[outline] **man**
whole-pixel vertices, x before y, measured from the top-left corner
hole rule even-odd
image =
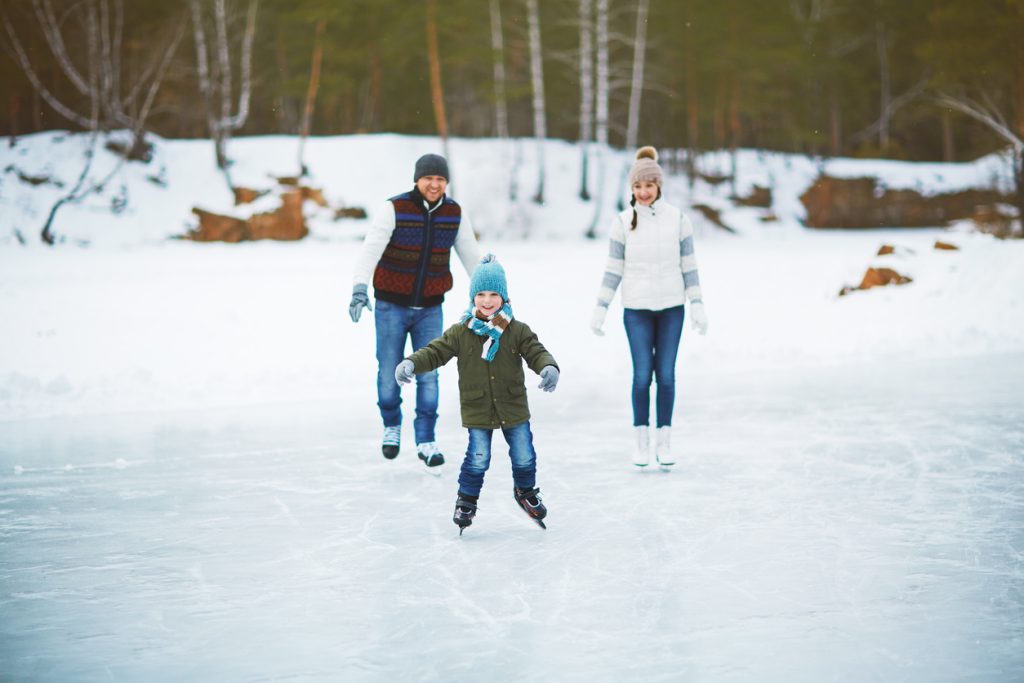
[[[384,426],[382,452],[385,458],[392,459],[399,453],[402,417],[400,388],[394,377],[395,368],[405,357],[406,338],[411,337],[414,352],[443,333],[441,302],[452,285],[450,255],[453,247],[469,275],[479,261],[479,252],[472,226],[459,204],[445,195],[450,176],[446,158],[435,154],[425,154],[415,164],[414,189],[389,199],[376,216],[366,236],[355,268],[352,297],[349,310],[352,321],[357,323],[364,307],[372,311],[367,289],[372,275],[376,305],[375,309],[378,404]],[[437,473],[445,458],[436,445],[435,434],[438,400],[437,371],[417,375],[415,433],[418,455],[432,473]]]

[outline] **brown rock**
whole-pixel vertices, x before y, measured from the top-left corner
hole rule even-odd
[[[955,245],[937,240],[934,245],[935,250],[959,250],[959,247]]]
[[[1013,226],[1014,216],[1005,212],[997,205],[981,205],[976,207],[971,219],[980,232],[993,235],[1001,239],[1005,239],[1013,236]]]
[[[923,227],[945,225],[951,221],[970,217],[979,205],[1009,201],[1009,198],[994,190],[972,189],[954,193],[926,196],[912,190],[886,190],[878,187],[878,180],[872,177],[854,178],[838,178],[822,175],[800,198],[807,211],[806,226],[820,228]]]
[[[896,248],[891,245],[885,244],[887,245],[882,245],[877,253],[880,256],[894,253]]]
[[[298,240],[306,236],[308,232],[302,212],[302,203],[303,199],[301,190],[294,190],[281,194],[282,206],[275,211],[255,214],[248,221],[250,232],[250,239]]]
[[[307,187],[302,185],[299,189],[303,200],[311,200],[322,207],[327,207],[327,203],[324,197],[321,189]]]
[[[247,220],[218,214],[196,208],[192,210],[199,218],[199,227],[185,235],[186,239],[203,242],[216,241],[235,243],[247,240],[269,239],[282,240],[298,240],[309,234],[302,213],[303,196],[301,191],[296,189],[281,194],[282,206],[274,211],[255,214]]]
[[[335,220],[346,218],[352,218],[363,219],[367,217],[367,212],[362,207],[343,207],[336,210],[334,216]]]
[[[692,208],[698,211],[708,220],[718,226],[730,232],[735,232],[735,230],[725,224],[721,219],[721,212],[707,205],[701,204],[693,204]]]
[[[900,285],[912,282],[911,278],[900,274],[894,270],[887,268],[875,268],[869,267],[866,272],[858,288],[863,290],[878,286],[883,286],[892,284],[896,285]]]
[[[243,187],[234,187],[233,189],[235,205],[247,204],[264,195],[267,194],[268,190],[259,190]]]
[[[197,208],[193,208],[193,213],[199,217],[199,227],[190,231],[185,237],[192,240],[203,242],[218,241],[236,243],[248,239],[248,227],[245,221],[237,218],[214,213]]]
[[[772,193],[770,188],[760,186],[755,184],[749,196],[743,197],[735,197],[733,198],[736,203],[741,205],[764,208],[770,208],[772,204]]]

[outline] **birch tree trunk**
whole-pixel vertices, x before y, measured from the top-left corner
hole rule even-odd
[[[886,33],[886,28],[883,22],[879,21],[876,24],[876,47],[879,65],[880,101],[879,100],[880,114],[878,132],[878,144],[882,154],[890,146],[890,122],[892,114],[891,95],[891,79],[888,55],[888,39]]]
[[[692,190],[696,175],[696,157],[699,147],[699,106],[697,82],[696,53],[692,34],[693,20],[693,0],[688,0],[686,9],[688,34],[683,38],[686,42],[685,57],[687,104],[687,153],[686,166],[689,184]]]
[[[504,140],[509,138],[507,101],[506,94],[506,79],[504,63],[504,49],[500,5],[499,0],[490,0],[490,16],[495,102],[495,133],[498,138]]]
[[[580,106],[579,139],[581,150],[581,183],[579,197],[585,201],[591,199],[588,187],[588,165],[590,153],[590,145],[593,135],[593,105],[594,101],[593,82],[593,47],[592,0],[579,0],[579,26],[580,36],[579,59],[580,81]]]
[[[609,36],[608,32],[609,0],[596,0],[595,24],[596,52],[595,58],[596,68],[596,103],[595,134],[597,145],[596,158],[598,174],[593,217],[585,235],[589,238],[595,238],[597,229],[602,217],[602,211],[605,200],[606,170],[605,155],[608,148],[609,100]]]
[[[649,4],[649,0],[638,0],[636,11],[636,23],[633,44],[634,49],[626,137],[625,141],[627,150],[635,153],[638,145],[638,137],[640,106],[644,80],[644,71],[647,19]],[[627,181],[629,169],[631,165],[631,160],[628,156],[626,162],[623,166],[619,186],[624,186]],[[617,204],[620,211],[625,205],[622,192],[620,193]]]
[[[321,19],[317,24],[315,31],[310,80],[306,96],[298,151],[299,177],[307,176],[308,171],[304,159],[305,143],[310,133],[314,104],[319,85],[320,70],[323,52],[323,38],[327,20]]]
[[[628,115],[626,142],[627,151],[637,149],[640,110],[641,100],[644,83],[644,75],[647,21],[649,5],[649,0],[638,0],[636,12],[636,23],[634,39],[634,53]]]
[[[540,205],[544,203],[545,166],[544,147],[547,135],[546,126],[545,100],[538,4],[537,0],[527,0],[528,24],[528,38],[530,54],[530,65],[533,101],[534,134],[537,145],[538,185],[533,200]]]
[[[448,126],[444,101],[441,66],[438,43],[436,15],[437,9],[436,0],[427,0],[426,32],[428,56],[430,71],[431,95],[437,129],[442,142],[443,154],[451,165],[451,161],[448,147]]]
[[[43,38],[57,68],[55,72],[67,80],[67,84],[53,80],[48,88],[38,73],[34,34],[30,37],[29,50],[25,49],[4,8],[0,4],[0,16],[10,44],[11,55],[32,86],[34,96],[43,100],[61,116],[87,130],[92,130],[94,120],[100,132],[126,127],[134,133],[132,143],[121,152],[130,160],[148,160],[148,146],[145,142],[145,123],[156,95],[183,34],[183,25],[168,34],[168,39],[153,40],[153,58],[141,70],[126,94],[122,92],[122,52],[124,40],[123,0],[82,0],[69,6],[59,17],[51,0],[32,0],[33,13]],[[99,108],[96,116],[79,110],[77,102],[88,102],[90,110],[94,99]],[[33,115],[39,122],[39,106],[34,106]]]
[[[238,99],[232,115],[232,101],[233,89],[230,59],[230,37],[228,33],[225,0],[212,0],[215,43],[212,48],[216,55],[216,59],[211,59],[200,0],[191,0],[193,35],[196,46],[197,72],[200,90],[205,106],[208,126],[215,149],[216,162],[231,190],[233,185],[230,175],[227,146],[233,132],[244,126],[248,116],[251,93],[251,82],[252,46],[255,33],[258,0],[250,0],[248,7],[244,32],[241,39],[239,62],[240,81]],[[211,64],[217,69],[211,74]]]

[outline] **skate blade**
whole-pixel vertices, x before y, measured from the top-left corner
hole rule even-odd
[[[659,466],[660,470],[664,472],[668,472],[672,471],[674,464],[675,463],[669,463],[667,464],[659,464]]]
[[[435,477],[440,477],[442,473],[443,466],[437,466],[433,467],[425,467],[426,472],[431,475]]]

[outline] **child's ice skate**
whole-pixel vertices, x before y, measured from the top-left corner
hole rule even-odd
[[[540,498],[538,488],[521,489],[514,487],[514,492],[515,500],[524,511],[542,528],[546,529],[546,525],[542,520],[546,517],[547,511]]]
[[[453,522],[460,528],[460,537],[465,529],[471,525],[477,510],[476,504],[478,497],[464,494],[460,492],[457,497],[453,518]]]

